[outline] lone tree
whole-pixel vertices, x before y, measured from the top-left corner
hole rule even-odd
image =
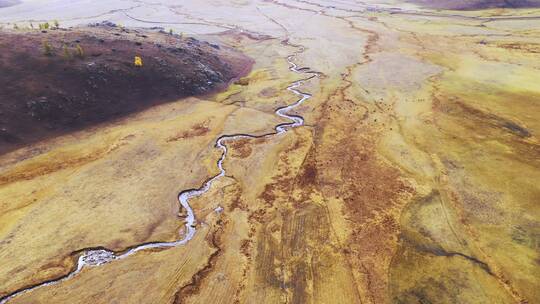
[[[48,56],[52,56],[53,55],[53,51],[52,47],[48,41],[47,40],[43,40],[42,44],[43,50],[44,55]]]
[[[142,67],[143,65],[142,58],[139,56],[135,56],[134,61],[134,65],[137,67]]]
[[[81,45],[79,44],[77,44],[76,47],[76,56],[82,59],[83,57],[84,59],[84,51]]]

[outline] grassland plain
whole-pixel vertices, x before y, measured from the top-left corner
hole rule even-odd
[[[539,109],[540,95],[540,10],[534,9],[493,8],[461,11],[434,10],[396,1],[376,1],[270,0],[266,1],[186,1],[179,6],[168,3],[111,2],[107,9],[96,4],[83,13],[79,2],[72,2],[62,23],[67,25],[107,19],[133,26],[166,26],[178,31],[206,34],[205,38],[235,47],[256,60],[252,73],[223,92],[203,99],[193,98],[161,105],[109,125],[58,138],[2,157],[2,175],[65,163],[69,165],[33,178],[0,186],[2,216],[0,258],[3,269],[2,293],[59,276],[73,268],[72,251],[97,245],[118,251],[142,242],[176,239],[183,223],[178,217],[176,196],[180,190],[196,187],[217,172],[218,151],[212,146],[219,134],[264,134],[283,121],[273,114],[276,107],[294,102],[298,98],[285,88],[303,76],[289,71],[286,57],[294,53],[299,66],[322,73],[298,88],[314,96],[296,110],[307,124],[278,136],[232,141],[224,164],[227,174],[213,185],[209,192],[190,201],[198,220],[198,233],[186,245],[166,250],[140,252],[128,258],[84,270],[69,280],[15,297],[10,303],[539,303],[540,189]],[[63,19],[28,2],[5,8],[0,22],[21,22],[35,17]]]

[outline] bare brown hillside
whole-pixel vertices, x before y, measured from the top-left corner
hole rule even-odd
[[[0,126],[0,154],[36,141],[107,121],[141,110],[153,105],[178,99],[182,97],[210,93],[227,85],[231,80],[244,74],[251,67],[251,60],[237,52],[195,39],[167,33],[145,32],[120,28],[107,23],[95,26],[75,29],[60,29],[44,31],[15,31],[5,32],[0,35]],[[135,66],[135,55],[141,58],[142,66]]]

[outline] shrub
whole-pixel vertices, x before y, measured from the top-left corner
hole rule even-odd
[[[76,53],[75,51],[76,56],[82,59],[83,57],[84,59],[84,51],[81,45],[77,44],[76,47]]]
[[[53,22],[54,24],[54,26],[57,30],[59,28],[59,24],[58,20],[54,20]]]
[[[72,59],[72,55],[69,50],[66,44],[64,44],[63,47],[63,54],[64,58],[68,59],[68,60]]]
[[[52,47],[48,41],[47,40],[43,40],[42,44],[43,48],[43,51],[44,55],[48,56],[52,56],[53,55],[53,51]]]

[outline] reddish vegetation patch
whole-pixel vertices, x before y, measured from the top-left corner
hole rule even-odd
[[[233,152],[232,156],[238,158],[246,158],[251,155],[252,151],[251,145],[250,143],[250,139],[240,139],[235,141],[230,144],[230,148],[232,148],[232,152]]]
[[[536,43],[525,43],[521,42],[519,43],[503,43],[497,44],[497,46],[503,48],[513,50],[517,50],[529,53],[539,54],[540,52],[540,44]]]
[[[264,97],[273,97],[277,96],[279,91],[274,88],[264,88],[259,94],[259,96]]]
[[[241,253],[245,256],[249,258],[251,255],[251,249],[253,241],[249,240],[250,239],[246,239],[242,241],[240,249]]]
[[[185,303],[187,298],[199,293],[203,282],[213,270],[218,259],[223,252],[222,243],[221,239],[224,229],[228,222],[218,220],[215,225],[215,227],[212,232],[208,235],[207,240],[214,250],[214,251],[208,258],[206,263],[202,269],[201,269],[193,275],[190,282],[179,289],[175,294],[173,303],[176,304]]]
[[[374,302],[384,302],[387,291],[387,281],[386,274],[397,244],[397,238],[400,232],[398,222],[399,212],[405,204],[403,197],[414,191],[402,181],[398,170],[382,163],[376,158],[373,144],[367,140],[360,146],[351,146],[347,141],[343,141],[339,146],[345,148],[338,151],[337,157],[341,163],[341,178],[343,182],[343,186],[339,194],[345,203],[346,207],[344,211],[352,226],[349,256],[354,258],[352,264],[363,273],[370,297],[374,298]]]
[[[230,191],[231,202],[228,207],[229,211],[239,210],[246,211],[247,209],[247,204],[243,202],[242,195],[242,191],[240,187],[230,187],[228,191]]]
[[[314,162],[307,162],[302,169],[302,171],[297,178],[297,184],[301,187],[314,186],[316,185],[317,173],[318,173],[317,168]],[[307,155],[309,156],[313,156],[314,152]]]
[[[224,87],[231,81],[246,74],[250,68],[252,61],[246,57],[229,49],[195,39],[162,33],[128,30],[108,24],[85,28],[24,32],[3,32],[0,36],[0,102],[0,154],[39,140],[77,130],[139,111],[154,105],[192,95],[207,94]],[[135,55],[142,59],[143,66],[135,66]]]
[[[167,139],[166,141],[169,142],[177,141],[183,139],[197,137],[202,136],[207,134],[210,130],[207,125],[207,122],[203,123],[197,124],[187,131],[184,131],[168,138]]]
[[[412,190],[400,181],[400,174],[398,170],[382,165],[373,155],[373,151],[364,151],[358,153],[349,153],[342,155],[344,162],[348,165],[341,172],[343,180],[346,182],[347,191],[342,191],[343,199],[349,208],[349,214],[357,220],[362,222],[371,218],[377,213],[389,209],[395,202],[401,193]],[[365,146],[361,149],[371,148]]]
[[[348,223],[350,236],[341,251],[346,255],[357,280],[371,303],[388,303],[388,270],[395,251],[400,230],[398,218],[408,199],[414,191],[402,180],[400,171],[380,159],[376,150],[378,134],[375,129],[365,124],[366,115],[350,115],[348,104],[341,101],[346,98],[345,89],[336,94],[337,98],[330,98],[322,108],[325,119],[316,126],[316,142],[325,141],[317,146],[316,154],[308,159],[314,161],[317,169],[316,186],[326,197],[334,197],[343,202],[342,212]],[[352,125],[355,132],[341,132],[337,131],[351,128]],[[308,170],[304,170],[307,180],[312,180]],[[324,132],[332,135],[323,137]],[[305,164],[304,169],[313,165]]]

